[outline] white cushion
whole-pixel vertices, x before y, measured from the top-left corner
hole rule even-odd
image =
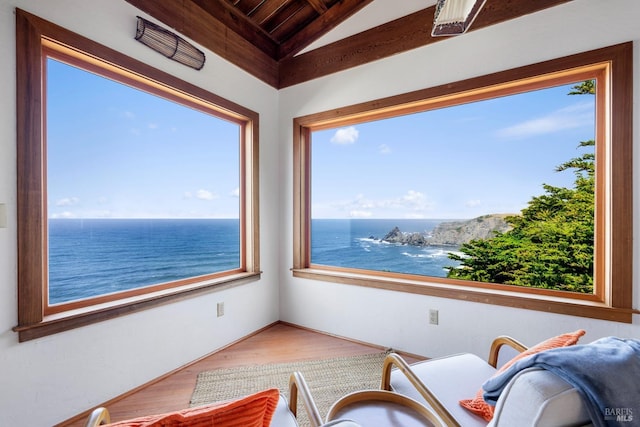
[[[297,427],[298,425],[296,419],[293,415],[289,409],[287,400],[281,393],[274,415],[272,419],[271,426],[276,427]]]
[[[463,427],[486,426],[486,421],[480,417],[473,414],[459,405],[459,400],[473,398],[484,382],[495,373],[495,369],[479,357],[473,354],[465,353],[457,355],[423,361],[411,365],[411,369],[432,392],[459,423]],[[427,403],[400,371],[393,370],[391,376],[391,384],[394,391],[412,398],[423,404]]]
[[[569,384],[556,375],[549,371],[537,368],[529,368],[520,372],[509,382],[500,396],[496,405],[494,417],[489,426],[494,427],[504,426],[541,427],[553,426],[558,427],[565,427],[582,426],[590,423],[590,419],[579,392]]]

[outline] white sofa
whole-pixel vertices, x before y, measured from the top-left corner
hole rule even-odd
[[[463,408],[458,402],[463,399],[473,398],[486,380],[493,376],[499,367],[519,351],[523,351],[527,347],[507,337],[500,337],[501,342],[493,344],[488,361],[469,353],[428,360],[409,365],[398,355],[390,355],[387,359],[383,373],[382,388],[408,396],[432,408],[441,420],[443,426],[484,427],[522,427],[533,426],[540,427],[587,426],[591,425],[589,415],[579,392],[565,381],[549,371],[538,369],[527,369],[517,374],[504,390],[496,404],[493,419],[489,422]]]

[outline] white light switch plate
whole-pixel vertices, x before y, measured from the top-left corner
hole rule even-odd
[[[7,226],[6,206],[6,204],[2,203],[0,203],[0,228],[6,228]]]

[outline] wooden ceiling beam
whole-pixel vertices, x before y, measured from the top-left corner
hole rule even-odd
[[[443,40],[448,37],[432,37],[431,32],[435,8],[432,6],[409,15],[303,54],[296,56],[286,56],[280,61],[279,88],[287,87],[354,67]],[[473,31],[574,0],[511,0],[507,2],[499,1],[488,2],[480,13],[469,31]]]
[[[278,48],[278,42],[266,31],[259,25],[225,0],[188,0],[195,3],[210,15],[221,22],[234,32],[243,37],[273,58],[274,58]]]
[[[321,15],[325,13],[328,9],[324,2],[321,0],[306,0],[308,4],[312,6],[317,13]]]
[[[290,2],[290,0],[271,0],[273,1],[266,2],[262,4],[251,13],[251,19],[255,20],[258,25],[262,25],[266,22],[270,20],[281,10],[287,6]]]
[[[278,87],[278,63],[273,56],[269,55],[249,41],[245,37],[233,31],[222,21],[212,16],[195,2],[191,0],[126,0],[127,2],[173,29],[261,80],[274,87]]]
[[[293,56],[347,19],[373,1],[371,0],[343,0],[338,2],[328,9],[317,18],[298,32],[297,34],[281,44],[277,58],[280,60]],[[307,0],[312,6],[316,3],[323,4],[320,0]]]
[[[284,88],[443,40],[448,37],[430,37],[435,7],[431,7],[298,56],[293,56],[373,0],[341,0],[337,2],[298,33],[280,45],[247,17],[225,0],[125,0],[168,26],[275,88]],[[482,28],[568,2],[573,0],[510,0],[506,1],[489,1],[477,17],[470,31]],[[324,3],[320,0],[305,0],[316,8]]]

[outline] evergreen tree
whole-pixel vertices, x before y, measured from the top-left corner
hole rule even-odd
[[[595,154],[590,152],[561,164],[556,168],[557,172],[573,170],[575,177],[573,189],[543,184],[544,194],[533,198],[519,216],[510,216],[505,219],[514,228],[489,239],[473,240],[461,246],[460,251],[463,255],[450,254],[448,258],[461,262],[460,267],[449,267],[448,277],[476,281],[588,293],[593,291],[595,180]],[[595,94],[594,81],[587,81],[573,87],[570,94]],[[595,147],[595,141],[591,140],[579,143],[580,148]]]

